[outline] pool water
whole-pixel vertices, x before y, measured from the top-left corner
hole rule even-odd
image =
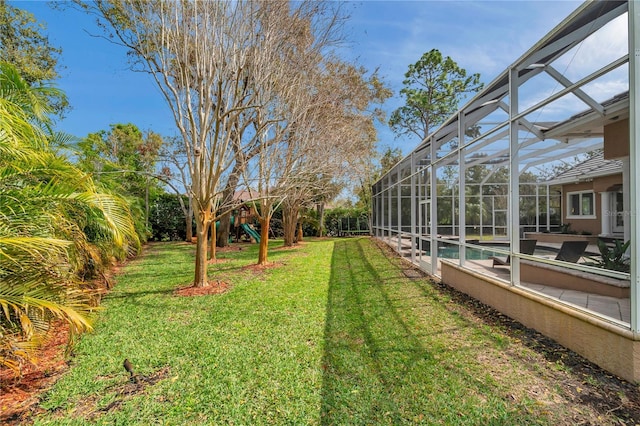
[[[474,248],[467,247],[465,253],[466,259],[473,260],[486,260],[493,256],[500,257],[506,257],[506,254],[496,252],[491,249],[498,247],[487,246],[487,249],[482,250]],[[438,248],[438,255],[440,258],[451,259],[459,259],[459,248],[456,246],[447,246]],[[557,253],[542,247],[537,247],[533,255],[546,256],[555,256]],[[508,246],[500,246],[501,249],[508,251]]]
[[[485,250],[481,250],[473,248],[466,248],[465,253],[465,258],[472,260],[484,260],[488,259],[492,256],[504,257],[505,255],[494,251],[490,249]],[[448,259],[459,259],[459,248],[456,246],[450,246],[448,247],[442,247],[438,248],[438,257]],[[508,249],[508,246],[503,248]]]

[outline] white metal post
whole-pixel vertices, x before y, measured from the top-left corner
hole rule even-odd
[[[535,220],[536,224],[536,232],[540,232],[540,228],[539,213],[540,215],[539,206],[539,184],[536,183],[535,190],[536,190],[535,201],[535,206],[536,216]]]
[[[463,113],[459,111],[458,116],[458,180],[459,192],[458,196],[459,212],[459,218],[458,222],[459,226],[458,238],[459,244],[459,265],[464,267],[466,250],[465,242],[466,238],[466,221],[465,188],[466,184],[465,180],[466,173],[464,161],[464,141],[465,137],[464,130],[465,126]]]
[[[550,206],[550,187],[548,184],[546,187],[546,205],[547,209],[546,220],[546,228],[549,233],[550,230],[550,215],[551,211]]]
[[[401,197],[401,168],[398,164],[396,174],[396,211],[397,223],[396,227],[397,235],[397,249],[398,253],[401,253],[402,247],[402,222]]]
[[[480,234],[480,238],[482,241],[483,233],[483,212],[484,208],[483,201],[483,186],[481,182],[480,186],[479,195],[479,215],[480,228],[479,230]]]
[[[628,1],[629,11],[628,15],[629,23],[629,101],[630,108],[629,115],[629,129],[630,133],[629,142],[629,162],[630,176],[637,177],[640,170],[640,148],[639,144],[640,136],[639,110],[637,104],[640,99],[640,8],[635,1]],[[638,215],[640,211],[640,198],[638,194],[639,187],[637,179],[629,179],[629,210],[625,211],[630,224],[631,282],[631,311],[630,320],[631,329],[635,334],[640,331],[639,299],[640,295],[640,249]]]
[[[392,235],[391,231],[392,223],[392,193],[393,193],[391,185],[391,174],[390,172],[387,179],[388,181],[388,208],[386,226],[387,231],[387,236],[390,246],[392,243],[391,239]]]
[[[438,221],[437,212],[437,205],[438,201],[437,192],[437,167],[434,163],[437,152],[433,139],[430,141],[430,162],[432,162],[430,180],[430,197],[431,201],[430,206],[430,228],[430,242],[431,264],[432,274],[437,276],[437,255],[438,257],[437,248],[438,244],[436,239],[437,237],[437,225]]]
[[[518,142],[519,129],[518,122],[514,118],[518,113],[518,71],[515,69],[510,69],[509,76],[509,139],[510,143],[509,148],[510,168],[508,214],[507,219],[509,234],[511,253],[519,253],[520,249],[519,244],[519,165],[518,151],[519,149]],[[519,257],[511,255],[511,285],[520,285],[520,268]]]
[[[416,164],[415,155],[412,151],[410,166],[411,164],[410,191],[410,206],[411,228],[411,258],[412,262],[416,262],[416,246],[418,242],[416,227]]]

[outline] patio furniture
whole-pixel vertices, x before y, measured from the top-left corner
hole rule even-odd
[[[520,239],[520,253],[522,254],[533,255],[536,247],[537,240],[533,239]],[[493,264],[492,267],[499,266],[510,266],[510,254],[506,258],[502,257],[492,256],[488,258],[493,260]]]
[[[587,241],[564,241],[555,259],[558,260],[572,263],[576,263],[584,253],[587,247],[588,243]]]

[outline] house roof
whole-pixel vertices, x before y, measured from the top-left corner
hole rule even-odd
[[[615,159],[608,160],[604,158],[603,151],[599,150],[595,155],[558,174],[546,182],[549,184],[559,184],[570,183],[588,180],[598,177],[608,176],[622,173],[622,161]]]

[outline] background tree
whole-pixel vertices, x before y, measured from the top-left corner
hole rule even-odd
[[[24,10],[14,7],[5,0],[0,0],[0,60],[12,64],[24,80],[31,86],[35,86],[48,83],[58,78],[58,60],[62,50],[50,44],[47,36],[43,34],[46,26],[42,23],[38,23],[32,14]],[[49,100],[54,112],[61,116],[68,107],[67,98],[63,92],[50,93],[51,98]]]
[[[153,192],[154,197],[159,193],[164,192],[161,181],[157,179],[156,165],[163,142],[162,137],[151,131],[143,132],[132,123],[111,125],[109,130],[104,130],[90,134],[85,138],[77,143],[77,157],[78,165],[95,176],[96,181],[112,192],[121,194],[129,199],[130,205],[136,215],[137,228],[140,238],[146,239],[150,233],[148,221],[150,205],[150,193]]]
[[[186,241],[186,233],[184,215],[182,208],[186,206],[188,202],[186,195],[167,192],[167,193],[158,194],[153,197],[151,201],[151,207],[149,219],[152,233],[150,239],[157,241]]]
[[[352,190],[356,198],[355,208],[366,211],[369,219],[369,229],[373,229],[371,221],[372,217],[371,211],[372,205],[372,185],[404,157],[400,148],[396,148],[386,147],[381,156],[377,155],[379,159],[373,158],[369,161],[365,158],[358,161],[354,162],[353,167],[356,171],[357,179],[353,179],[354,185]]]
[[[405,104],[392,113],[389,122],[390,128],[397,136],[404,135],[415,135],[421,140],[442,123],[458,109],[460,103],[470,94],[478,92],[484,86],[480,82],[480,75],[476,73],[468,76],[466,71],[458,66],[456,62],[448,56],[444,58],[439,50],[433,49],[423,54],[415,64],[409,65],[400,94],[405,98]]]
[[[392,93],[379,80],[376,71],[370,74],[363,68],[330,57],[318,75],[313,77],[313,106],[296,125],[310,131],[302,133],[298,132],[298,137],[309,138],[306,147],[309,151],[304,161],[297,165],[307,170],[300,175],[301,179],[287,191],[287,195],[283,205],[283,217],[285,221],[285,245],[291,245],[295,240],[299,212],[323,200],[336,195],[336,187],[347,187],[346,182],[354,179],[356,169],[351,165],[357,161],[370,161],[373,155],[377,136],[374,123],[383,116],[376,105],[380,104]]]
[[[323,191],[319,193],[314,194],[313,201],[316,209],[317,231],[316,236],[321,237],[326,236],[325,213],[325,208],[327,203],[331,200],[335,199],[344,187],[343,184],[332,179],[330,179],[328,183],[322,186]]]

